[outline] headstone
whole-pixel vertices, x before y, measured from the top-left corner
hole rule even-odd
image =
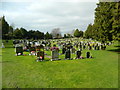
[[[2,42],[2,44],[1,48],[5,48],[4,44]]]
[[[54,60],[59,60],[59,50],[52,50],[52,57],[51,61]]]
[[[79,49],[76,53],[76,58],[79,59],[81,55],[82,54],[80,50]]]
[[[76,49],[74,48],[72,48],[72,53],[75,53]]]
[[[104,51],[106,49],[106,45],[104,45],[103,48]]]
[[[86,58],[92,58],[92,55],[91,57],[90,52],[87,52],[86,54]]]
[[[105,50],[106,49],[106,45],[101,45],[101,50]]]
[[[66,52],[65,50],[65,59],[71,59],[71,55],[70,48],[67,48]]]
[[[43,61],[44,59],[44,52],[42,51],[38,51],[37,54],[37,61],[40,61],[38,60]]]
[[[82,44],[80,44],[80,49],[82,49]]]
[[[35,47],[30,47],[29,52],[30,50],[30,55],[36,55],[36,51]]]
[[[100,46],[98,44],[97,49],[98,50],[100,50]]]
[[[52,51],[52,57],[51,61],[54,60],[59,60],[59,48],[56,47],[56,45],[52,45],[54,46],[49,49]]]
[[[64,46],[62,49],[62,54],[65,54],[66,48]]]
[[[92,48],[91,44],[89,47],[88,45],[88,49],[91,50]]]
[[[94,47],[94,50],[98,49],[97,48],[96,44]]]
[[[37,61],[43,61],[44,59],[44,46],[42,45],[38,46],[36,48],[37,57]]]
[[[78,48],[78,44],[76,44],[76,48]]]
[[[17,57],[19,55],[23,55],[23,47],[18,45],[16,45],[15,50]]]
[[[83,48],[84,49],[86,49],[86,45],[84,43]]]

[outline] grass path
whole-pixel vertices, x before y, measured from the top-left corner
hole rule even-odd
[[[34,56],[15,56],[14,47],[13,49],[11,44],[7,45],[5,44],[6,47],[10,47],[8,48],[4,48],[2,51],[2,72],[3,78],[2,76],[3,82],[2,81],[3,88],[18,88],[16,87],[23,88],[117,88],[118,86],[118,53],[113,51],[107,51],[110,50],[114,50],[118,48],[113,46],[117,46],[117,44],[107,47],[107,50],[101,50],[97,51],[91,50],[91,52],[94,57],[93,59],[87,59],[71,60],[67,60],[51,61],[46,57],[45,56],[46,61],[40,62],[35,62],[36,57]],[[83,54],[84,57],[85,55],[86,49],[82,52]],[[63,59],[65,55],[61,55],[60,58]],[[45,53],[49,54],[48,55],[48,57],[51,53],[50,51]],[[27,52],[24,54],[28,54]]]

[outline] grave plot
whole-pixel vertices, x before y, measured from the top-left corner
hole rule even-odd
[[[19,45],[16,45],[15,48],[16,56],[21,55],[23,55],[23,47]]]
[[[42,45],[38,46],[36,46],[36,51],[37,57],[37,61],[43,61],[44,59],[44,46]]]

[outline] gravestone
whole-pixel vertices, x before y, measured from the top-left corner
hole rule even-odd
[[[65,59],[71,59],[71,55],[70,48],[67,48],[66,52],[65,50]]]
[[[81,55],[82,54],[80,50],[79,49],[76,53],[76,58],[79,59]]]
[[[98,50],[100,50],[100,46],[98,44],[97,49]]]
[[[2,42],[2,44],[1,48],[5,48],[4,44]]]
[[[37,54],[37,61],[43,61],[44,59],[44,51],[38,51]]]
[[[97,48],[96,44],[94,47],[94,50],[98,49]]]
[[[38,46],[36,46],[37,59],[37,61],[43,61],[44,59],[44,46],[42,45]]]
[[[17,57],[19,55],[23,55],[23,47],[18,45],[16,45],[15,50]]]
[[[89,47],[88,45],[88,49],[91,50],[92,48],[91,44]]]
[[[59,60],[59,48],[56,47],[56,45],[52,45],[54,46],[49,49],[52,51],[52,57],[51,61],[54,60]]]
[[[83,49],[86,49],[86,44],[83,44]]]
[[[19,40],[13,40],[13,46],[15,49],[16,44],[19,44]]]
[[[36,55],[36,51],[35,47],[31,47],[29,48],[30,54],[31,55]]]
[[[86,58],[90,58],[90,52],[87,52],[86,54]]]
[[[65,54],[66,49],[63,45],[62,52],[62,54]]]
[[[101,45],[101,50],[105,50],[106,49],[106,45]]]
[[[76,48],[78,48],[78,44],[76,44]]]
[[[103,48],[104,51],[106,49],[106,45],[104,45]]]
[[[52,57],[51,61],[54,60],[59,60],[59,50],[52,50]]]
[[[48,50],[49,52],[49,46],[47,44],[45,48],[47,52]]]
[[[101,50],[104,50],[104,48],[102,44],[101,46]]]
[[[81,46],[79,46],[82,51],[82,44],[79,45]]]
[[[72,53],[75,53],[76,49],[74,48],[72,48]]]
[[[90,52],[87,52],[86,54],[86,58],[92,58],[92,55],[91,57]]]

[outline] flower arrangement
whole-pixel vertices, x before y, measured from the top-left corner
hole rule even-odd
[[[52,47],[50,48],[51,52],[53,50],[59,50],[59,48],[57,47]]]

